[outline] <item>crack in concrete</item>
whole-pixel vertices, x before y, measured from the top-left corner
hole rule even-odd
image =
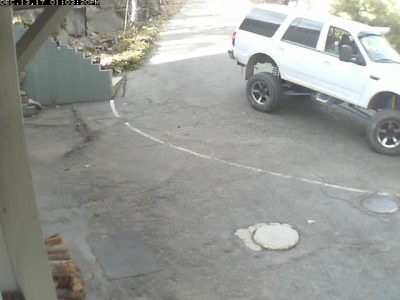
[[[99,131],[93,131],[80,115],[78,111],[73,107],[71,107],[72,114],[74,118],[75,128],[76,131],[83,137],[83,141],[65,153],[63,154],[64,158],[70,158],[82,152],[83,149],[85,148],[99,137]]]

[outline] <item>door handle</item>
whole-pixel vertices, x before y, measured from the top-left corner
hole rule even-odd
[[[279,46],[278,49],[281,51],[285,51],[285,48],[283,46]]]
[[[323,64],[327,65],[331,65],[331,62],[329,61],[323,61]]]

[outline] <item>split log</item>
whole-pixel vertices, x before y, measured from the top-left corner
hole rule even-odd
[[[82,292],[84,291],[84,287],[82,279],[77,277],[75,277],[73,278],[72,287],[72,291],[77,292]]]
[[[64,264],[72,263],[72,261],[70,260],[61,260],[59,261],[49,261],[50,268],[51,268],[57,265]]]
[[[59,299],[70,300],[83,300],[85,296],[85,294],[81,292],[76,292],[66,289],[56,289],[57,295]]]
[[[67,261],[71,259],[71,257],[69,253],[67,252],[63,253],[60,253],[48,254],[48,259],[51,261]]]
[[[68,250],[63,244],[59,244],[61,245],[47,246],[47,253],[50,254],[63,253],[68,252]]]
[[[84,291],[84,286],[83,279],[79,277],[70,278],[68,277],[59,277],[53,279],[56,288],[59,289],[67,289],[75,292],[79,292],[83,293]]]
[[[50,264],[50,267],[53,277],[68,277],[72,278],[80,274],[80,270],[78,265],[77,264],[73,262],[69,262],[61,263],[56,262],[52,264]]]
[[[48,257],[50,261],[61,261],[70,260],[71,258],[67,248],[62,244],[56,244],[54,243],[58,243],[63,240],[58,237],[56,237],[49,242],[55,245],[53,245],[47,244],[47,249]]]
[[[72,261],[70,254],[67,248],[63,243],[63,238],[58,234],[56,234],[45,240],[49,260],[49,264],[59,300],[83,300],[85,297],[85,290],[83,278],[78,264]]]
[[[58,278],[53,278],[54,285],[57,290],[59,288],[64,289],[69,289],[70,291],[71,282],[71,278],[67,277],[56,277]]]
[[[51,246],[63,244],[63,239],[60,234],[55,234],[51,236],[47,239],[45,241],[46,246]]]
[[[70,262],[64,263],[54,263],[50,265],[51,270],[54,282],[57,288],[65,288],[69,289],[73,291],[84,291],[84,286],[82,276],[79,267],[76,263]]]

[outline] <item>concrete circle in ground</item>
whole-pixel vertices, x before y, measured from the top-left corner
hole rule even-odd
[[[368,198],[363,201],[363,206],[368,210],[375,213],[381,213],[383,214],[394,213],[399,210],[399,206],[397,203],[395,199],[387,196],[373,196]]]
[[[253,237],[254,242],[266,249],[275,250],[287,250],[292,248],[298,244],[299,240],[299,235],[297,231],[293,229],[291,225],[287,224],[273,223],[259,225],[254,232]]]

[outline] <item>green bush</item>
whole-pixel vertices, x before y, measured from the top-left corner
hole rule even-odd
[[[185,0],[175,0],[169,2],[164,8],[160,17],[153,21],[141,26],[133,28],[125,33],[120,33],[117,38],[117,45],[112,53],[107,53],[106,56],[111,58],[109,62],[102,66],[104,69],[119,69],[122,71],[128,71],[138,69],[142,64],[151,50],[156,40],[166,21],[168,20],[181,9],[185,2]]]
[[[114,54],[113,52],[112,61],[108,64],[103,67],[105,68],[120,68],[123,70],[133,70],[139,68],[147,55],[151,49],[152,46],[157,37],[161,27],[161,22],[157,22],[152,24],[140,27],[137,31],[129,32],[126,34],[122,34],[118,36],[118,46]]]

